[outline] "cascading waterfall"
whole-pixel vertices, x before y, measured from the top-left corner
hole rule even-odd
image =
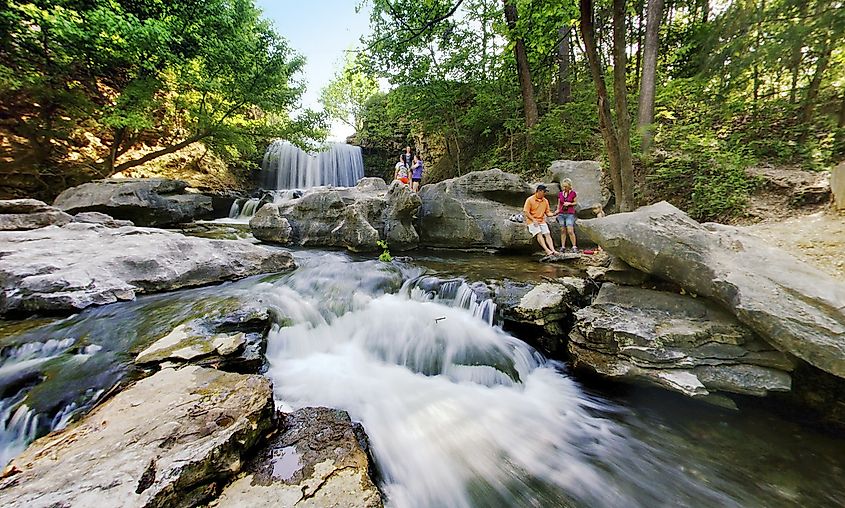
[[[263,204],[270,203],[281,204],[294,199],[301,197],[303,191],[296,189],[288,189],[286,190],[281,190],[265,191],[261,197],[257,197],[235,200],[231,206],[228,218],[239,222],[247,222]]]
[[[352,187],[364,176],[363,160],[360,147],[339,143],[330,143],[327,150],[310,155],[287,141],[277,140],[270,144],[264,156],[262,164],[262,183],[265,189],[303,189],[318,186]]]
[[[424,276],[408,280],[403,286],[401,293],[414,300],[432,300],[448,306],[456,307],[468,310],[472,315],[484,321],[489,325],[493,326],[496,315],[496,305],[492,298],[484,298],[463,279],[454,279],[442,280],[436,277]]]

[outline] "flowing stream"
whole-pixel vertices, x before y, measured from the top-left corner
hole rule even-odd
[[[622,396],[583,387],[561,363],[549,360],[496,325],[495,306],[477,295],[462,279],[439,279],[420,266],[352,259],[344,254],[311,251],[296,253],[300,268],[290,274],[257,277],[218,286],[144,297],[132,302],[111,305],[59,320],[0,323],[0,375],[28,368],[39,374],[0,385],[0,448],[6,461],[36,435],[61,426],[87,408],[126,375],[128,362],[138,351],[182,321],[247,299],[267,303],[286,318],[271,328],[267,356],[278,405],[284,410],[321,404],[346,410],[366,428],[390,507],[591,506],[841,506],[845,501],[845,442],[760,411],[727,412],[649,390],[630,389]],[[487,257],[461,260],[498,273]]]

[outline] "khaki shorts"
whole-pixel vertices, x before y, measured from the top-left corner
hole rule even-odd
[[[548,226],[545,222],[538,225],[531,222],[528,226],[529,233],[533,236],[541,233],[546,234],[551,234]]]

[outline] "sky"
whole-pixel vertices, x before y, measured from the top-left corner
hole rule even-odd
[[[262,9],[266,18],[272,20],[278,32],[287,39],[294,50],[307,59],[304,74],[306,90],[302,98],[302,107],[322,110],[319,100],[321,89],[327,85],[344,60],[345,51],[359,46],[359,38],[369,32],[369,9],[366,5],[361,13],[356,13],[355,8],[362,0],[257,0],[256,4]],[[335,120],[332,125],[330,140],[342,141],[355,130]]]

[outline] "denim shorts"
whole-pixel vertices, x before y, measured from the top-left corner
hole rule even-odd
[[[563,226],[568,227],[574,227],[576,220],[575,214],[562,214],[557,216],[557,222]]]

